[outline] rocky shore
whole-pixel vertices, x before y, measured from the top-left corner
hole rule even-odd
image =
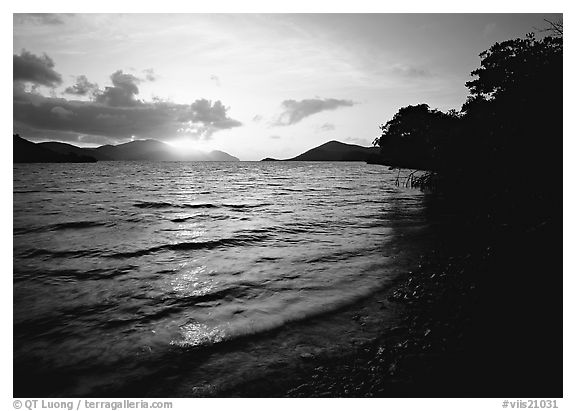
[[[421,257],[412,270],[389,293],[387,300],[401,311],[399,323],[383,330],[379,336],[349,352],[320,356],[307,355],[302,365],[287,373],[281,371],[256,381],[247,382],[217,395],[232,397],[511,397],[562,397],[562,289],[561,248],[557,249],[559,228],[550,221],[527,224],[483,224],[477,221],[472,223],[455,222],[444,227],[435,248]]]

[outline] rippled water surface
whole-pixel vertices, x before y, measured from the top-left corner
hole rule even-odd
[[[135,379],[154,378],[154,374],[179,367],[185,357],[198,370],[207,366],[200,383],[209,385],[230,371],[222,362],[248,369],[256,359],[279,353],[263,342],[244,353],[240,347],[213,353],[213,346],[223,347],[241,337],[250,336],[255,341],[266,331],[282,329],[339,309],[375,292],[390,281],[405,251],[401,241],[426,225],[422,212],[422,194],[395,186],[396,173],[382,167],[356,163],[133,163],[101,162],[93,164],[20,164],[14,166],[14,344],[16,375],[15,392],[45,379],[53,380],[42,393],[52,395],[99,395]],[[311,334],[329,339],[337,323],[327,320]],[[284,353],[298,352],[298,337],[283,339]],[[185,354],[196,352],[195,363]]]

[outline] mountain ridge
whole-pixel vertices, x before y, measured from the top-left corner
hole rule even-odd
[[[14,134],[14,162],[84,162],[107,161],[239,161],[239,159],[223,151],[217,150],[206,152],[197,150],[185,151],[179,151],[167,144],[157,140],[150,139],[133,141],[116,145],[105,145],[94,148],[85,148],[66,143],[51,141],[47,142],[35,143]]]
[[[72,150],[65,153],[51,150],[38,144],[31,142],[21,137],[17,134],[13,134],[13,163],[81,163],[96,162],[96,159],[88,155]]]
[[[366,161],[372,160],[380,155],[380,149],[377,147],[365,147],[353,144],[344,143],[339,141],[332,140],[308,150],[297,156],[284,160],[280,160],[268,157],[260,161]]]

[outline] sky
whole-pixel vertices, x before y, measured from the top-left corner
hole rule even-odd
[[[89,147],[150,138],[163,141],[181,149],[222,150],[243,160],[259,160],[265,157],[288,158],[331,140],[367,146],[380,134],[379,126],[389,120],[404,105],[425,103],[440,110],[459,109],[468,95],[465,82],[471,80],[470,72],[480,66],[479,54],[496,42],[519,37],[547,26],[545,20],[557,20],[562,16],[552,14],[26,14],[13,14],[13,129],[23,137],[35,141],[61,141]]]

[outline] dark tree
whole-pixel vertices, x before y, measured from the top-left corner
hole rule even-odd
[[[546,37],[538,41],[532,33],[525,38],[497,43],[481,54],[481,67],[471,73],[477,78],[466,84],[471,94],[462,108],[466,137],[477,145],[477,155],[472,164],[476,167],[483,163],[488,162],[501,180],[515,180],[516,185],[546,184],[544,173],[533,171],[545,169],[554,178],[561,176],[562,149],[562,37]]]
[[[392,158],[397,158],[400,165],[404,164],[408,167],[418,165],[422,168],[433,170],[445,169],[453,164],[453,159],[451,153],[451,146],[458,137],[459,114],[454,111],[447,113],[431,108],[426,104],[420,104],[415,106],[409,106],[401,108],[390,121],[380,127],[382,131],[382,135],[375,143],[384,148],[384,154]]]
[[[374,141],[381,149],[383,158],[392,165],[436,171],[453,183],[458,180],[486,190],[505,192],[529,192],[541,197],[548,193],[547,187],[552,187],[552,183],[562,178],[562,37],[557,35],[537,39],[533,33],[524,38],[497,43],[482,53],[480,67],[472,72],[474,79],[466,83],[471,93],[459,113],[453,110],[447,113],[432,109],[425,104],[401,108],[390,121],[381,127],[382,136]]]

